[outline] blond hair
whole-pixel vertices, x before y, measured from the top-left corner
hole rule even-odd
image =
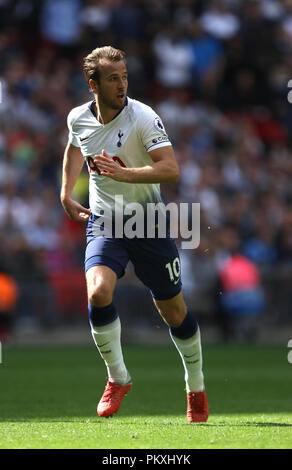
[[[102,47],[99,47],[95,49],[83,59],[83,69],[87,82],[91,79],[98,82],[100,77],[100,72],[99,67],[101,59],[106,59],[112,62],[124,61],[126,64],[125,53],[121,50],[117,49],[111,46],[106,46]]]

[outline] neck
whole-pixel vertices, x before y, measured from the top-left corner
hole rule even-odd
[[[99,101],[97,96],[95,94],[95,101],[94,105],[93,105],[99,122],[104,125],[110,122],[120,111],[115,109],[110,108],[104,104]]]

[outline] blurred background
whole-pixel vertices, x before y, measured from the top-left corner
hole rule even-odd
[[[85,241],[85,227],[68,219],[59,201],[62,160],[68,136],[66,117],[72,108],[92,99],[82,72],[82,58],[96,47],[110,44],[126,51],[129,74],[129,96],[147,103],[155,109],[164,122],[181,168],[181,175],[178,184],[162,185],[165,201],[201,203],[201,243],[197,250],[181,250],[183,289],[189,307],[199,320],[205,341],[273,341],[286,336],[292,324],[292,106],[288,101],[288,83],[292,76],[292,1],[285,0],[0,0],[0,80],[1,84],[0,123],[0,341],[12,341],[74,338],[78,341],[89,337],[86,290],[83,268]],[[130,265],[127,274],[119,281],[115,299],[124,327],[124,337],[153,341],[168,337],[168,330],[154,309],[149,292],[134,275]],[[88,177],[86,167],[76,185],[74,197],[84,204],[88,204]]]

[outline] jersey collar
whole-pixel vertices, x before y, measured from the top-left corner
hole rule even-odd
[[[120,114],[128,104],[128,97],[126,97],[125,103],[123,107],[114,117],[108,124],[109,124],[119,116]],[[94,107],[95,100],[94,100],[89,104],[89,108],[91,112],[98,122],[97,116],[95,112]]]

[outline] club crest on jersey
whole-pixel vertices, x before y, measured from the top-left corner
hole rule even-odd
[[[154,121],[154,125],[156,129],[160,132],[165,133],[165,130],[163,125],[160,119],[158,118],[160,117],[156,117]]]
[[[122,138],[124,134],[122,132],[120,128],[118,135],[119,141],[118,139],[117,146],[120,147],[122,146],[121,138]]]

